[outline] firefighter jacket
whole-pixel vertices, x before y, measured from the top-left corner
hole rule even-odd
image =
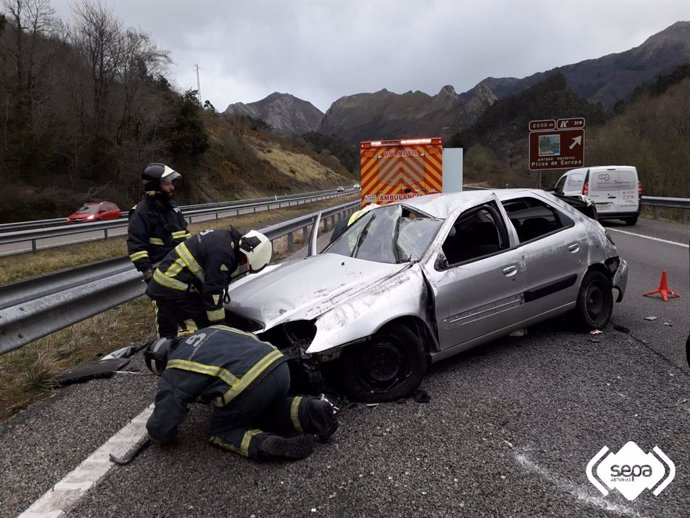
[[[153,269],[175,246],[185,240],[190,234],[187,230],[187,223],[177,205],[172,200],[164,204],[147,195],[135,208],[130,215],[128,230],[127,247],[129,256],[137,269],[142,272]]]
[[[186,338],[180,338],[177,347],[171,351],[166,367],[160,379],[153,412],[147,423],[148,434],[155,440],[166,442],[174,439],[177,429],[188,413],[188,404],[195,401],[221,408],[237,400],[239,396],[250,391],[274,369],[288,359],[271,344],[259,340],[255,335],[225,326],[216,325],[205,328]]]
[[[214,323],[222,322],[225,316],[223,306],[223,292],[230,283],[231,275],[238,267],[239,241],[242,235],[232,227],[228,230],[207,230],[193,235],[184,242],[176,246],[160,263],[147,287],[146,294],[153,299],[174,299],[186,296],[190,293],[199,294],[203,300],[209,322]]]

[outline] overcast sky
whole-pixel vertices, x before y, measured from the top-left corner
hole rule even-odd
[[[100,0],[126,25],[150,34],[160,47],[169,50],[174,62],[167,76],[180,91],[198,86],[195,65],[199,66],[201,95],[222,112],[232,102],[255,102],[276,91],[296,95],[325,112],[335,100],[343,96],[386,89],[400,94],[415,89],[433,95],[449,83],[461,94],[487,77],[523,77],[552,68],[631,49],[677,21],[690,20],[690,0],[183,0]],[[71,0],[50,0],[62,20],[71,21]]]

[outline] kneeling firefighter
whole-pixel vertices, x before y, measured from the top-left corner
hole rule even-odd
[[[188,404],[195,401],[214,405],[210,426],[210,443],[252,459],[279,457],[301,459],[309,456],[313,450],[314,434],[324,443],[337,430],[338,424],[331,404],[324,400],[307,397],[287,397],[290,377],[286,359],[280,351],[270,344],[259,340],[255,335],[221,325],[201,329],[189,336],[170,339],[160,339],[150,345],[145,352],[145,361],[150,370],[161,377],[155,401],[155,408],[147,423],[148,434],[154,441],[165,443],[175,438],[177,429],[188,413]]]
[[[177,336],[179,326],[188,333],[212,324],[223,323],[225,319],[223,294],[235,272],[245,265],[249,272],[258,272],[269,263],[272,255],[272,244],[266,236],[253,230],[243,236],[231,226],[228,230],[206,230],[192,236],[175,247],[162,261],[147,286],[146,294],[155,301],[158,336],[168,338]]]

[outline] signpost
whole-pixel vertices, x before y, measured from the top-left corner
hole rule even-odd
[[[529,138],[529,170],[536,171],[584,167],[585,125],[585,120],[582,116],[573,118],[538,120],[530,121],[529,126],[530,131]]]

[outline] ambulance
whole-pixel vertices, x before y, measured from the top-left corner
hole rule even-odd
[[[443,139],[439,137],[393,140],[365,141],[360,143],[360,180],[362,207],[372,203],[380,205],[421,195],[444,192],[443,177]]]

